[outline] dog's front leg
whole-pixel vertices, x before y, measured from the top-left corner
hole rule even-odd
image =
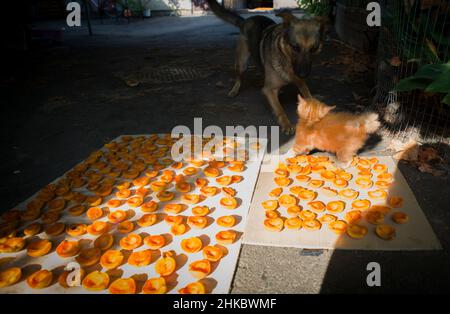
[[[294,126],[290,122],[278,98],[279,88],[272,88],[265,86],[262,90],[268,101],[282,129],[282,132],[286,134],[286,135],[290,135],[294,133]]]
[[[304,79],[302,79],[296,76],[293,76],[292,79],[293,83],[296,85],[303,97],[307,99],[312,98],[312,96],[308,87]]]

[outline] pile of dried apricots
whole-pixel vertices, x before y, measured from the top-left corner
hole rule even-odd
[[[237,223],[238,216],[231,214],[232,210],[240,206],[235,185],[244,180],[241,174],[246,168],[246,154],[233,139],[223,139],[223,147],[226,157],[237,150],[244,159],[226,158],[222,161],[215,158],[213,154],[206,154],[181,162],[175,162],[169,155],[176,140],[167,135],[146,136],[123,136],[93,153],[84,161],[65,174],[63,178],[45,187],[27,204],[25,209],[15,209],[2,214],[0,224],[0,256],[9,256],[14,258],[14,254],[22,251],[32,258],[42,257],[55,251],[63,266],[73,259],[81,266],[81,283],[83,288],[89,291],[100,291],[108,289],[110,293],[133,293],[160,294],[170,291],[170,276],[178,270],[177,252],[163,250],[168,241],[164,234],[152,234],[151,226],[162,223],[166,225],[169,233],[175,237],[182,237],[180,251],[188,254],[202,252],[203,258],[186,265],[194,281],[177,291],[181,293],[210,293],[202,280],[211,274],[226,252],[225,246],[237,241],[237,232],[232,229]],[[152,262],[158,276],[145,281],[141,291],[137,291],[137,285],[133,277],[113,279],[109,272],[127,264],[136,267],[149,266]],[[32,289],[42,289],[52,284],[56,271],[41,269],[27,276],[26,283]],[[200,237],[188,236],[189,229],[203,229],[214,223],[224,229],[215,234],[216,244],[204,245]],[[0,271],[0,288],[17,284],[25,275],[20,267],[11,267]],[[200,204],[206,199],[217,195],[220,199],[219,206],[231,213],[215,219],[210,216],[210,207]],[[67,282],[68,270],[58,274],[58,284],[64,288],[70,288]],[[88,248],[82,244],[82,239],[90,239]],[[142,237],[144,229],[151,234]],[[76,222],[65,223],[67,217]],[[124,205],[128,210],[117,209]],[[120,235],[120,241],[113,235]]]
[[[369,226],[373,224],[375,235],[384,240],[393,240],[396,236],[396,228],[387,222],[388,216],[392,223],[398,225],[407,223],[409,218],[407,214],[397,210],[404,206],[404,201],[402,197],[389,195],[389,189],[394,181],[394,176],[385,165],[380,163],[377,158],[354,158],[350,167],[356,170],[353,175],[349,169],[338,168],[330,158],[325,156],[302,156],[286,159],[274,172],[274,182],[276,187],[269,194],[270,198],[261,204],[265,212],[264,229],[273,232],[281,232],[285,230],[304,230],[315,231],[322,230],[325,226],[332,232],[339,235],[347,234],[351,239],[361,239],[365,237],[369,230],[362,222],[366,221]],[[322,195],[333,201],[325,202],[318,200]],[[348,187],[352,181],[359,189],[357,191]],[[367,193],[367,198],[360,196]]]

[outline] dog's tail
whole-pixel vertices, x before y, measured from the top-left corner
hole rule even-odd
[[[379,121],[379,115],[375,113],[366,113],[362,115],[361,114],[360,121],[361,125],[364,129],[367,134],[372,134],[376,132],[381,127],[381,123]]]
[[[229,10],[228,10],[218,3],[217,0],[206,0],[210,8],[216,16],[228,23],[229,23],[238,27],[241,28],[242,25],[245,19],[236,13]]]

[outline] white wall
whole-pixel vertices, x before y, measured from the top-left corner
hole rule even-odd
[[[191,10],[191,1],[189,0],[152,0],[150,3],[150,9],[153,10],[174,10],[178,9],[183,10]]]
[[[273,4],[274,9],[287,8],[298,8],[298,4],[296,0],[273,0],[274,6]]]
[[[177,9],[182,10],[191,10],[191,0],[152,0],[150,3],[150,10],[175,10]],[[287,8],[298,8],[297,0],[273,0],[274,4],[274,9]],[[226,4],[239,2],[239,0],[224,0]],[[241,8],[241,6],[234,4],[233,7]],[[223,1],[219,0],[217,1],[220,3]]]

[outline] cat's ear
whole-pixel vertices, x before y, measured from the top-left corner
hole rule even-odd
[[[336,108],[336,106],[326,106],[326,105],[322,107],[320,111],[320,117],[321,119],[330,113],[330,112]]]
[[[298,95],[298,105],[301,106],[306,104],[307,102],[299,93]]]
[[[305,111],[307,102],[306,101],[299,93],[298,97],[298,101],[297,112],[298,116],[300,116],[301,117],[303,112]]]

